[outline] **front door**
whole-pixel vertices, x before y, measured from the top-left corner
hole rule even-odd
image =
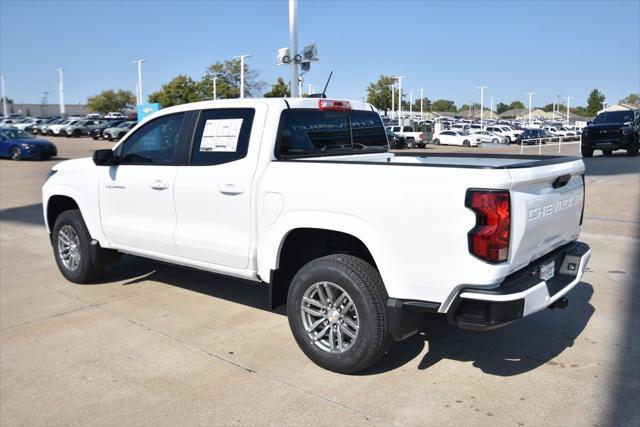
[[[180,255],[173,240],[176,223],[174,196],[174,185],[178,167],[175,164],[178,140],[184,117],[183,113],[158,117],[145,124],[128,137],[116,150],[117,165],[100,169],[99,205],[103,230],[112,247],[143,253],[176,256]]]

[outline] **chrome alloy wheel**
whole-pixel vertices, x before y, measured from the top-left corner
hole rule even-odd
[[[301,313],[303,324],[308,336],[315,345],[326,352],[338,354],[348,351],[356,341],[359,328],[359,317],[352,299],[341,287],[331,282],[324,282],[313,283],[306,291],[302,298]]]
[[[81,259],[80,246],[79,238],[75,230],[70,225],[65,225],[60,228],[57,238],[58,253],[61,261],[65,268],[71,271],[75,271],[79,267]]]

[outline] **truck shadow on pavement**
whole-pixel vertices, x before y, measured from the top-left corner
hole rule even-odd
[[[582,282],[568,294],[569,306],[564,310],[546,310],[514,323],[495,330],[483,332],[463,330],[448,323],[443,315],[431,315],[427,316],[421,333],[405,341],[394,344],[385,358],[364,375],[376,374],[395,369],[407,363],[423,351],[426,343],[429,349],[418,365],[418,370],[425,370],[443,360],[448,359],[463,362],[472,362],[473,366],[487,374],[499,376],[512,376],[528,372],[544,364],[556,366],[560,369],[579,367],[571,362],[557,362],[553,360],[567,348],[572,346],[581,334],[595,310],[590,301],[594,289],[590,284]]]
[[[33,225],[40,225],[44,226],[44,221],[42,203],[28,205],[17,207],[4,209],[0,210],[0,221]]]

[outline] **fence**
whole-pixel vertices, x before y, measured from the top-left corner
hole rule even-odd
[[[538,148],[538,154],[542,154],[542,147],[553,147],[557,146],[559,155],[562,151],[562,147],[569,145],[578,145],[578,150],[580,152],[581,134],[576,142],[576,136],[568,137],[537,138],[532,139],[528,139],[521,141],[520,154],[524,154],[524,150],[530,148]],[[524,145],[529,144],[533,141],[533,145]],[[552,142],[558,140],[557,144]],[[550,141],[553,143],[546,143]]]

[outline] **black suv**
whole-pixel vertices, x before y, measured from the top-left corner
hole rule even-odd
[[[640,145],[640,110],[626,110],[622,111],[616,111],[604,112],[600,114],[586,127],[582,130],[581,147],[582,157],[592,157],[594,150],[600,149],[606,157],[611,155],[614,150],[626,149],[628,156],[638,156]]]

